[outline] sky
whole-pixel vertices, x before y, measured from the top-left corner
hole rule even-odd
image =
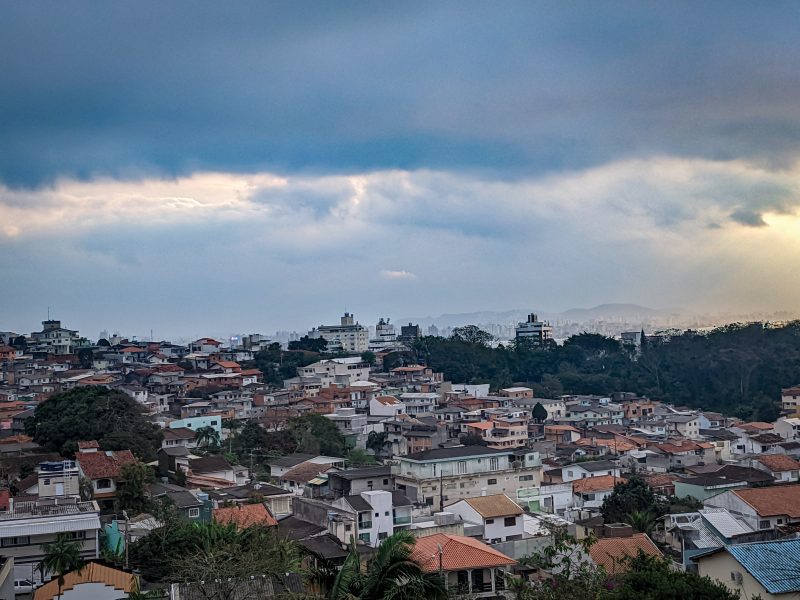
[[[788,311],[800,314],[800,16],[798,3],[595,1],[414,2],[20,2],[0,0],[0,282],[0,330],[31,332],[48,313],[93,338],[101,329],[158,337],[298,329],[336,322],[345,309],[367,324],[381,317],[524,308],[551,311],[618,301],[708,311]]]

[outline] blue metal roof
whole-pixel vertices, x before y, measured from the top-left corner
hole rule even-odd
[[[796,591],[800,591],[800,539],[768,542],[761,542],[726,546],[726,550],[771,594],[778,594]]]

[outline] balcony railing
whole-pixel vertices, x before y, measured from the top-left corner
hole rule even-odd
[[[371,529],[372,527],[372,521],[363,521],[358,524],[359,529]]]
[[[411,517],[409,516],[395,516],[393,522],[394,520],[394,525],[406,525],[411,523]]]

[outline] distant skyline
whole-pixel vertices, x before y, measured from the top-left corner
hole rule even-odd
[[[711,313],[800,313],[800,69],[800,5],[788,2],[503,2],[311,2],[27,3],[0,1],[0,250],[0,330],[37,327],[47,312],[91,337],[103,328],[173,337],[208,332],[303,330],[351,312],[368,325],[379,316],[427,315],[531,307],[556,311],[619,302]]]

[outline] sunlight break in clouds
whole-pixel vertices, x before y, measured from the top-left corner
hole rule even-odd
[[[384,270],[386,269],[380,271],[380,274],[383,278],[393,280],[414,280],[418,278],[415,274],[405,270]]]

